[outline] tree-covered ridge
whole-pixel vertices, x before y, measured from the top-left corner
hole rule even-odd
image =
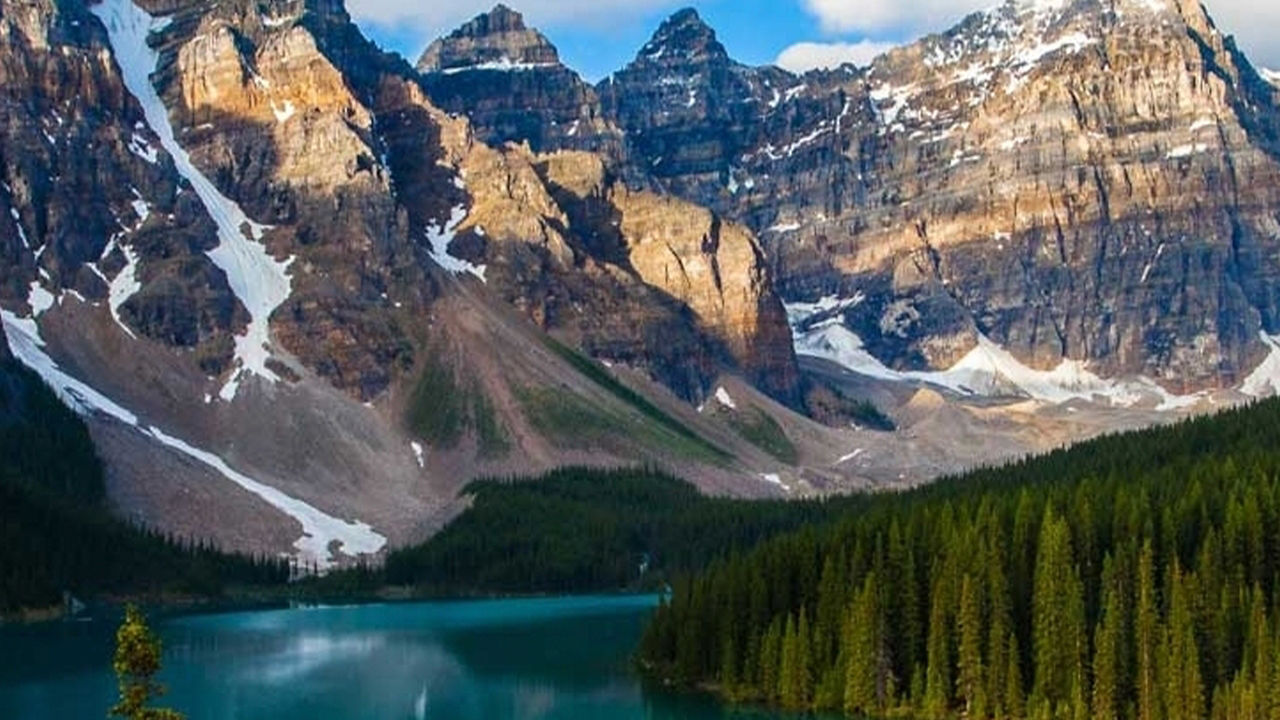
[[[42,381],[11,358],[0,359],[0,614],[58,604],[65,589],[82,598],[106,594],[130,595],[168,591],[199,595],[216,594],[229,584],[278,584],[287,581],[288,565],[276,559],[253,559],[221,553],[204,546],[177,542],[128,524],[112,516],[105,506],[103,471],[84,423],[61,403]]]
[[[779,537],[680,583],[656,615],[642,645],[641,658],[651,674],[682,685],[708,687],[731,699],[876,716],[903,714],[926,717],[1175,720],[1276,717],[1280,710],[1280,580],[1280,400],[1166,428],[1106,438],[1003,469],[986,470],[903,495],[880,497],[827,529],[807,529]]]
[[[489,480],[472,483],[465,492],[473,496],[471,507],[425,544],[390,552],[383,577],[369,577],[366,582],[413,586],[429,594],[465,595],[473,594],[584,592],[658,588],[675,574],[700,570],[715,558],[748,549],[768,537],[802,527],[824,524],[865,502],[865,498],[796,502],[759,502],[707,497],[684,481],[651,469],[608,470],[565,468],[532,480],[510,481]]]

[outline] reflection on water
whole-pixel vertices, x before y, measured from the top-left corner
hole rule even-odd
[[[155,622],[166,646],[163,679],[171,689],[166,702],[188,713],[190,720],[258,719],[285,720],[385,719],[390,720],[496,720],[675,719],[776,718],[772,713],[727,711],[704,699],[647,694],[630,671],[630,656],[655,601],[651,597],[557,598],[506,601],[404,604],[285,610],[171,618]],[[0,629],[0,717],[36,720],[102,717],[116,690],[109,669],[113,623],[105,621]]]

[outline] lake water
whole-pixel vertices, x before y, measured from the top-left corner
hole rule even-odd
[[[656,600],[651,597],[579,597],[520,600],[395,604],[277,610],[156,618],[151,622],[165,644],[163,681],[170,688],[164,704],[185,712],[190,720],[505,720],[677,720],[783,717],[759,711],[730,711],[706,699],[645,691],[631,670],[630,657]],[[26,720],[102,719],[115,698],[115,681],[109,670],[115,623],[111,620],[0,628],[0,718]]]

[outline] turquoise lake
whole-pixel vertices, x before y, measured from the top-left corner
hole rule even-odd
[[[651,597],[577,597],[516,600],[418,603],[288,609],[154,618],[152,624],[164,642],[163,682],[170,688],[164,704],[186,713],[190,720],[500,720],[509,719],[581,720],[779,718],[784,716],[756,710],[729,710],[705,698],[646,691],[632,671],[630,657],[656,600]],[[87,621],[0,628],[0,718],[25,720],[102,718],[115,698],[114,678],[110,673],[114,621]]]

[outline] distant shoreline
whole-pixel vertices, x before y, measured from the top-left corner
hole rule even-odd
[[[0,615],[0,628],[35,625],[54,622],[111,617],[122,613],[125,603],[137,603],[150,613],[161,616],[218,614],[257,611],[390,604],[469,602],[563,598],[592,598],[653,597],[655,606],[662,593],[642,590],[607,590],[576,593],[460,593],[447,594],[418,592],[401,587],[387,587],[375,592],[348,595],[319,593],[311,594],[258,592],[207,598],[190,596],[138,596],[105,598],[88,602],[85,612],[70,616],[62,606],[24,609],[14,613]]]

